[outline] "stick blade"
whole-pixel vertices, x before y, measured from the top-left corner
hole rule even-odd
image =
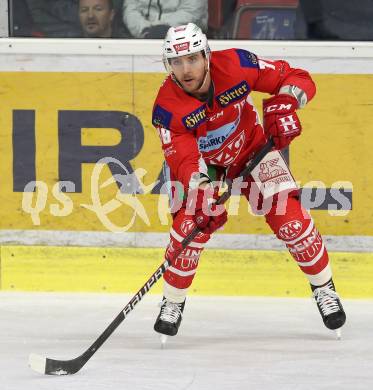
[[[46,364],[47,358],[33,353],[32,352],[29,356],[28,364],[31,369],[41,374],[46,374]]]
[[[30,368],[39,373],[46,375],[55,375],[59,376],[64,375],[70,375],[74,374],[80,370],[86,362],[86,360],[83,360],[82,357],[70,360],[56,360],[48,358],[35,354],[30,354],[29,359],[29,364]]]

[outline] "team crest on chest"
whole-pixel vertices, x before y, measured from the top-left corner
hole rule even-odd
[[[241,132],[221,150],[217,153],[211,156],[207,157],[209,163],[214,165],[227,166],[231,164],[236,158],[239,154],[245,141],[245,135],[244,131]]]

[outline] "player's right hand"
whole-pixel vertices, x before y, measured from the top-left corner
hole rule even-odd
[[[194,190],[189,191],[186,210],[186,214],[192,215],[195,223],[204,234],[211,234],[224,225],[227,221],[227,212],[224,205],[216,205],[217,193],[210,184],[205,186],[201,186]]]
[[[264,128],[267,133],[273,137],[276,149],[280,150],[289,145],[294,138],[300,135],[302,129],[299,118],[296,113],[296,109],[298,108],[298,103],[295,97],[284,94],[280,94],[263,100],[263,110]]]

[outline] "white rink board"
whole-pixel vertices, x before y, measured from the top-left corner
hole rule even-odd
[[[0,40],[0,72],[164,72],[161,60],[161,40],[119,40],[69,39],[5,38]],[[265,58],[284,58],[294,66],[302,67],[313,73],[328,74],[372,74],[373,64],[373,43],[365,42],[310,42],[288,41],[210,41],[211,47],[216,50],[232,47],[238,47],[250,50]],[[141,246],[151,247],[166,246],[168,234],[139,233],[120,236],[109,233],[84,232],[36,231],[2,230],[0,234],[0,243],[4,244],[17,242],[21,244],[74,245],[83,245],[89,241],[90,245],[123,246]],[[232,248],[232,243],[239,249],[284,249],[274,236],[238,235],[230,236],[226,235],[218,236],[209,243],[210,247]],[[354,251],[373,252],[373,236],[325,236],[330,251]]]
[[[74,71],[95,72],[163,72],[164,68],[161,60],[162,46],[162,40],[157,40],[69,39],[7,38],[0,40],[0,71],[25,71],[70,72]],[[373,63],[373,42],[331,42],[281,41],[228,41],[210,40],[211,50],[219,50],[236,47],[251,51],[262,57],[272,59],[285,59],[294,66],[304,68],[313,73],[328,74],[371,74]]]
[[[69,359],[80,355],[98,336],[132,297],[128,295],[80,294],[47,294],[0,293],[0,378],[2,390],[116,390],[120,389],[141,390],[317,390],[369,390],[373,388],[373,334],[370,327],[373,322],[373,301],[345,300],[344,304],[348,317],[341,342],[336,340],[333,333],[323,326],[315,304],[309,299],[284,299],[216,297],[190,297],[185,308],[185,315],[179,335],[169,339],[166,349],[161,351],[158,336],[151,330],[158,311],[157,303],[161,297],[147,296],[79,373],[73,376],[43,376],[32,371],[27,366],[28,355],[32,352],[60,359]]]
[[[167,246],[169,239],[169,233],[154,233],[128,232],[124,233],[106,232],[80,231],[17,230],[0,230],[0,245],[36,245],[69,246],[123,247],[164,248]],[[262,235],[250,234],[215,234],[206,245],[206,248],[257,250],[286,250],[284,243],[276,238],[273,234]],[[322,235],[329,251],[336,252],[373,252],[373,236],[348,236]]]
[[[8,23],[9,25],[8,10],[8,1],[4,0],[2,1],[0,1],[0,37],[6,37],[8,36],[9,28]]]

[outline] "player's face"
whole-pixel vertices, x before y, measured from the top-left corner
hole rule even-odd
[[[108,0],[80,0],[79,5],[79,14],[81,26],[85,35],[88,37],[110,37],[112,28],[111,27],[112,22],[114,17],[114,10],[110,8]]]
[[[175,76],[182,86],[186,92],[192,94],[200,88],[203,81],[204,80],[207,67],[207,59],[203,56],[202,52],[198,52],[192,54],[170,59],[169,63],[173,72]]]

